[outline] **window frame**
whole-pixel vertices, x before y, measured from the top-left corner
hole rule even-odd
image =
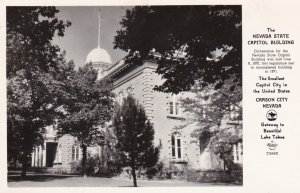
[[[232,122],[233,121],[237,119],[239,115],[238,110],[236,104],[231,104],[229,108],[230,109],[229,118]]]
[[[72,148],[71,160],[74,161],[79,161],[81,157],[80,156],[80,147],[77,145],[73,145]]]
[[[238,142],[234,144],[233,145],[232,151],[233,153],[233,162],[236,163],[242,163],[243,159],[243,151],[242,142],[238,141],[240,142]]]
[[[183,144],[182,135],[178,132],[174,132],[173,134],[172,132],[171,139],[171,159],[175,161],[182,161],[183,159]]]
[[[178,100],[176,95],[172,95],[172,99],[173,100],[169,101],[168,108],[169,106],[169,110],[168,114],[172,116],[182,116],[182,109],[180,101]]]

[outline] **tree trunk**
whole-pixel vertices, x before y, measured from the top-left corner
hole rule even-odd
[[[27,152],[23,152],[22,159],[22,165],[21,178],[27,177],[26,176],[26,174],[28,165],[27,161],[28,163],[28,153]]]
[[[87,177],[86,173],[86,169],[87,155],[87,146],[84,144],[82,144],[83,155],[82,162],[83,176],[85,179]]]
[[[23,165],[25,164],[22,163],[22,167],[21,178],[25,178],[26,176],[27,167]]]
[[[133,164],[132,169],[133,182],[133,186],[136,187],[137,187],[137,183],[136,176],[135,167]]]
[[[15,170],[17,167],[17,156],[14,156],[13,166]]]
[[[201,146],[200,136],[199,138],[199,155],[201,159]],[[202,169],[201,166],[201,160],[200,158],[199,161],[199,165],[200,171]]]

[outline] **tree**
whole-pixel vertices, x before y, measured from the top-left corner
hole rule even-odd
[[[232,85],[230,80],[226,81],[221,89],[215,90],[213,86],[208,86],[204,88],[195,87],[191,90],[195,95],[194,97],[182,99],[182,105],[186,111],[193,114],[195,119],[198,123],[198,127],[190,135],[196,140],[192,141],[200,146],[200,154],[204,151],[206,147],[210,147],[214,153],[220,157],[223,161],[225,166],[229,171],[233,169],[234,165],[232,157],[232,146],[242,139],[242,104],[241,106],[242,96],[241,87],[237,87],[231,92],[227,92]]]
[[[122,159],[122,155],[120,151],[116,146],[117,139],[115,133],[114,128],[110,126],[104,130],[104,142],[101,149],[100,163],[100,167],[102,167],[104,171],[101,171],[101,175],[103,175],[107,177],[110,177],[121,173],[122,169],[122,163],[121,165]]]
[[[113,118],[113,125],[115,129],[116,133],[117,141],[117,147],[121,151],[123,158],[122,164],[124,167],[128,166],[132,169],[133,183],[134,187],[137,187],[136,174],[136,170],[139,168],[145,168],[154,166],[158,160],[159,149],[153,145],[154,134],[154,130],[150,122],[147,117],[143,108],[131,95],[124,99],[123,104],[116,112]]]
[[[7,61],[7,103],[8,157],[12,157],[19,158],[22,163],[22,176],[25,177],[30,156],[34,146],[42,143],[45,133],[45,127],[52,124],[57,113],[55,110],[60,104],[64,95],[62,77],[68,76],[69,69],[74,68],[72,62],[67,64],[64,58],[64,53],[60,54],[58,46],[50,44],[52,39],[56,34],[63,37],[65,29],[71,23],[56,19],[55,15],[59,11],[54,7],[7,7],[7,47],[6,51]]]
[[[184,106],[189,112],[194,113],[196,121],[199,121],[199,127],[193,132],[192,136],[197,138],[197,142],[201,137],[201,143],[210,144],[215,152],[226,162],[230,165],[229,156],[232,144],[237,139],[224,128],[221,128],[221,123],[226,115],[230,112],[230,105],[238,106],[241,102],[242,70],[242,23],[241,6],[221,6],[150,6],[136,7],[127,11],[125,16],[120,23],[122,27],[117,33],[115,37],[114,46],[128,52],[126,62],[130,64],[140,64],[145,60],[153,60],[157,62],[158,66],[156,71],[165,80],[163,84],[155,86],[154,90],[177,94],[183,91],[190,91],[195,93],[196,98],[183,101]],[[203,118],[203,109],[205,109],[206,118]],[[203,100],[208,102],[202,105]],[[237,127],[241,129],[241,125]]]
[[[22,176],[25,177],[28,164],[30,160],[29,158],[34,146],[43,144],[44,139],[46,132],[46,126],[53,124],[56,117],[59,116],[59,112],[56,111],[56,107],[62,104],[63,99],[60,99],[60,95],[67,97],[62,90],[64,86],[64,83],[59,81],[63,74],[67,74],[69,66],[71,69],[73,65],[72,63],[65,63],[65,67],[61,66],[58,68],[62,72],[50,72],[46,73],[40,72],[35,72],[35,81],[32,79],[27,79],[24,74],[26,70],[19,70],[18,73],[7,81],[7,110],[8,150],[8,159],[13,158],[15,162],[18,158],[22,163]]]
[[[59,137],[65,134],[69,134],[75,137],[80,143],[83,153],[82,167],[83,169],[83,176],[86,177],[87,147],[102,143],[103,141],[103,134],[100,128],[110,121],[113,113],[113,102],[112,83],[107,79],[97,80],[98,72],[93,68],[91,62],[83,67],[81,67],[70,76],[68,87],[69,99],[65,101],[63,108],[65,113],[63,117],[58,120],[57,131],[57,136]]]
[[[125,16],[120,23],[122,27],[117,33],[114,42],[114,48],[119,48],[127,52],[126,63],[140,64],[145,60],[155,60],[158,64],[157,73],[162,75],[162,78],[166,80],[162,85],[158,85],[154,88],[159,91],[177,93],[190,90],[196,84],[202,87],[213,84],[218,89],[224,84],[225,80],[232,79],[236,85],[241,85],[242,67],[242,43],[241,6],[228,6],[149,6],[135,7],[131,10],[127,10]]]
[[[7,78],[13,76],[20,70],[37,71],[48,72],[51,68],[57,68],[57,63],[56,58],[60,50],[57,45],[52,45],[51,41],[55,35],[63,37],[64,36],[65,28],[71,26],[70,22],[65,22],[56,18],[56,14],[60,11],[54,7],[7,7],[7,24],[6,22],[7,30]],[[30,76],[27,71],[26,76]]]

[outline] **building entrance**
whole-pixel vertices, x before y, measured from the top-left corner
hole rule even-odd
[[[47,142],[46,145],[46,167],[53,167],[53,165],[55,158],[57,150],[58,143],[51,142]]]

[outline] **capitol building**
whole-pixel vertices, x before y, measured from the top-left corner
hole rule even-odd
[[[201,147],[199,141],[197,144],[191,136],[192,131],[197,127],[198,122],[188,117],[192,115],[186,113],[180,104],[180,98],[191,96],[191,93],[183,93],[176,95],[154,91],[154,86],[162,84],[164,80],[156,72],[157,64],[153,61],[144,61],[140,64],[128,64],[121,60],[113,64],[110,55],[105,49],[101,48],[100,39],[100,19],[99,22],[99,27],[98,46],[87,54],[86,63],[92,63],[94,68],[98,70],[98,79],[105,77],[110,77],[113,81],[113,90],[119,103],[122,103],[123,98],[130,94],[144,107],[147,116],[153,126],[155,132],[154,140],[154,144],[161,147],[159,157],[159,161],[163,162],[166,167],[171,164],[179,168],[187,167],[197,170],[224,170],[224,163],[217,155],[213,153],[209,146],[205,147]],[[32,153],[31,166],[35,168],[45,168],[51,171],[71,172],[71,167],[72,163],[81,161],[82,156],[82,152],[81,148],[74,137],[66,135],[56,139],[55,128],[52,126],[47,128],[47,134],[43,146],[36,147]],[[238,143],[233,146],[233,154],[234,162],[242,164],[242,144]],[[101,155],[102,146],[88,147],[89,155]],[[230,118],[222,121],[223,127],[235,127],[235,124],[230,124]]]

